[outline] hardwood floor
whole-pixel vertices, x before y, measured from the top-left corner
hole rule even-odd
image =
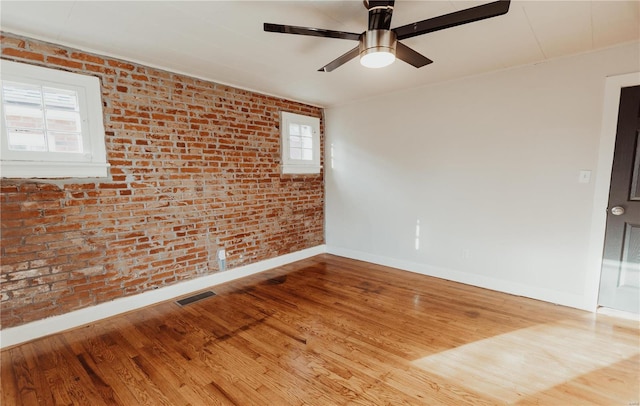
[[[323,255],[213,288],[217,295],[182,307],[171,301],[11,348],[1,352],[2,405],[304,405],[531,404],[554,405],[638,405],[640,388],[640,339],[638,322],[594,314],[329,255]]]

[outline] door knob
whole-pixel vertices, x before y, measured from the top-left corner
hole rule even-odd
[[[625,213],[625,209],[623,207],[619,206],[616,206],[611,209],[611,213],[616,216],[619,216]]]

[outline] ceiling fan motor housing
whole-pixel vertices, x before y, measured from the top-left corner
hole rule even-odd
[[[359,45],[359,53],[361,58],[374,53],[378,53],[382,52],[391,54],[395,56],[397,41],[395,32],[388,30],[370,30],[363,33]]]

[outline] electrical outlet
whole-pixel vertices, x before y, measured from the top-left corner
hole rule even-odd
[[[221,271],[225,271],[226,269],[226,253],[225,249],[219,249],[217,252],[218,266],[218,270]]]

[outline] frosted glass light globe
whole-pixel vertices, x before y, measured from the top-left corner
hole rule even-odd
[[[362,55],[360,59],[360,63],[364,66],[370,68],[381,68],[389,65],[393,63],[396,58],[394,54],[390,52],[379,51],[377,52],[373,52]]]

